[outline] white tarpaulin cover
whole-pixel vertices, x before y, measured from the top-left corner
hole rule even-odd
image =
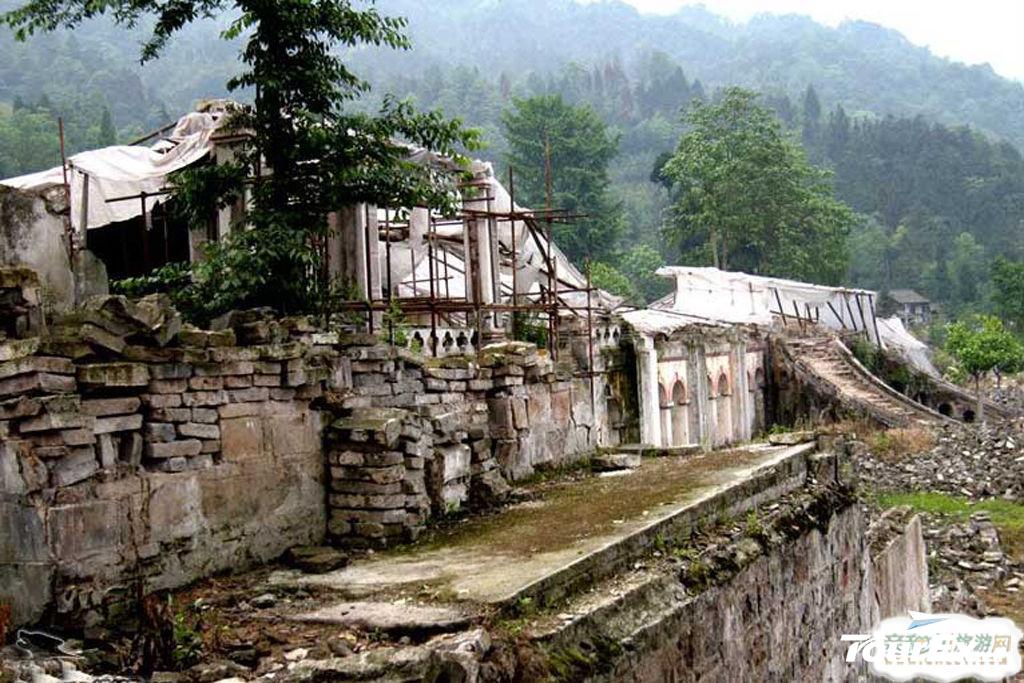
[[[916,369],[937,379],[941,375],[931,362],[928,346],[908,332],[899,317],[894,316],[886,319],[878,319],[878,328],[884,347],[896,353]]]
[[[168,175],[198,161],[208,154],[212,147],[210,139],[224,118],[223,112],[193,112],[180,119],[172,133],[152,147],[136,146],[113,146],[81,153],[68,158],[72,227],[80,229],[84,189],[88,184],[88,208],[87,227],[91,229],[134,218],[143,214],[141,199],[110,202],[114,198],[157,193],[166,188]],[[58,168],[0,181],[4,185],[29,192],[39,192],[64,184],[62,169]],[[147,200],[147,211],[166,198],[163,194]]]
[[[693,268],[672,266],[660,268],[656,274],[675,279],[676,287],[674,294],[655,303],[652,307],[684,314],[703,320],[736,324],[771,325],[774,317],[780,312],[788,317],[807,316],[809,308],[811,317],[820,324],[835,329],[850,329],[867,330],[873,334],[874,314],[874,293],[866,290],[822,286],[779,278],[771,278],[704,267]]]

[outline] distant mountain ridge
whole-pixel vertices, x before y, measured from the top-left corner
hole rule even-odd
[[[420,72],[432,65],[473,64],[496,75],[503,70],[515,79],[524,71],[552,72],[571,61],[591,65],[618,56],[627,66],[648,51],[663,51],[682,66],[690,78],[698,78],[709,88],[735,84],[796,96],[812,83],[826,105],[841,103],[850,111],[866,111],[877,115],[920,116],[949,125],[968,124],[1024,147],[1024,84],[998,75],[988,66],[967,66],[932,54],[928,49],[911,44],[900,32],[864,21],[847,22],[833,29],[802,15],[762,15],[737,25],[700,7],[687,7],[669,16],[643,14],[619,0],[582,4],[569,0],[445,0],[442,12],[432,0],[380,0],[377,4],[383,12],[407,17],[414,48],[411,54],[359,53],[355,60],[369,68],[374,79],[386,74]]]
[[[496,80],[503,72],[515,82],[531,71],[546,75],[573,61],[589,66],[619,58],[627,69],[651,51],[664,52],[681,65],[689,78],[700,79],[708,91],[731,83],[796,97],[812,83],[827,107],[840,102],[850,111],[922,117],[948,125],[967,124],[1024,148],[1024,84],[1001,77],[987,66],[965,66],[931,54],[926,48],[915,46],[896,31],[865,22],[851,22],[832,29],[803,16],[762,15],[740,25],[698,7],[687,7],[670,16],[646,15],[619,0],[582,4],[569,0],[380,0],[375,4],[382,13],[407,17],[414,49],[403,54],[376,48],[356,48],[350,57],[363,76],[381,85],[398,76],[420,75],[432,66],[473,65]],[[150,126],[165,112],[177,115],[199,98],[224,95],[223,83],[238,69],[236,46],[220,40],[219,33],[226,21],[207,21],[189,27],[173,40],[160,60],[140,68],[137,55],[144,29],[124,31],[104,19],[88,22],[74,31],[34,37],[28,44],[16,44],[7,33],[0,41],[0,101],[33,101],[43,94],[61,101],[69,96],[107,102],[119,127],[131,124]],[[0,11],[19,5],[21,0],[0,0]]]

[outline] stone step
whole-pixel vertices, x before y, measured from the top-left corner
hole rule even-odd
[[[838,393],[851,402],[858,403],[888,417],[886,421],[895,424],[911,421],[926,423],[933,422],[937,419],[925,409],[912,403],[911,399],[900,400],[884,391],[863,374],[830,339],[813,339],[788,342],[797,361],[803,364],[816,376],[832,385]]]
[[[291,621],[334,625],[350,629],[355,628],[371,633],[377,631],[393,635],[407,635],[418,638],[439,633],[453,632],[468,627],[472,618],[461,610],[456,608],[381,601],[339,602],[313,611],[286,616]]]

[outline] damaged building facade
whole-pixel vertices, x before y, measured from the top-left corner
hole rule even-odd
[[[822,328],[881,341],[874,315],[874,293],[863,290],[824,287],[780,279],[726,272],[711,268],[665,267],[657,273],[674,281],[674,291],[646,309],[621,313],[634,335],[638,358],[641,428],[643,441],[666,448],[693,445],[716,447],[750,440],[778,421],[769,387],[785,380],[784,373],[773,374],[769,339],[791,328],[801,331]]]
[[[167,208],[167,174],[193,164],[229,159],[231,136],[221,128],[226,108],[212,105],[184,118],[151,146],[115,147],[73,156],[65,183],[63,168],[0,182],[0,554],[0,601],[12,605],[15,624],[74,617],[101,621],[134,594],[184,585],[212,573],[273,560],[291,546],[328,542],[348,548],[382,548],[415,540],[430,521],[458,509],[499,504],[516,483],[545,468],[560,468],[617,447],[711,449],[752,440],[782,418],[781,399],[801,381],[774,349],[778,340],[823,331],[884,342],[870,292],[823,287],[706,269],[666,268],[658,273],[675,280],[675,293],[639,311],[595,287],[551,240],[551,224],[572,219],[559,211],[521,208],[487,163],[474,162],[472,187],[458,216],[440,216],[424,208],[342,207],[330,217],[329,269],[355,291],[344,309],[359,319],[323,330],[307,317],[276,320],[262,312],[233,312],[205,331],[186,326],[162,295],[135,302],[107,295],[107,281],[166,263],[202,258],[202,243],[225,236],[245,213],[244,201],[223,209],[205,226],[177,226]],[[823,371],[813,370],[823,402],[853,402]],[[517,319],[543,331],[541,345],[514,341]],[[384,316],[396,301],[407,317],[399,331]],[[925,408],[921,419],[949,419]]]

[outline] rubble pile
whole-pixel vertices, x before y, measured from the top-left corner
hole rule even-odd
[[[871,492],[933,492],[977,502],[994,498],[1024,503],[1024,437],[1008,426],[978,425],[947,425],[936,435],[936,445],[926,453],[893,459],[877,458],[864,442],[854,441],[846,445],[863,491]],[[961,515],[920,512],[928,557],[932,612],[963,612],[983,616],[991,612],[985,601],[986,593],[993,590],[1012,594],[1018,592],[1024,577],[1024,564],[1005,553],[989,511],[976,509],[967,520]]]
[[[1024,501],[1024,437],[1009,427],[982,425],[947,425],[939,432],[936,445],[928,452],[891,461],[885,461],[875,457],[865,443],[854,442],[850,450],[855,470],[863,483],[873,489],[900,491],[932,491],[975,499],[998,497],[1014,501]]]
[[[984,616],[989,612],[984,602],[984,593],[1001,584],[1007,592],[1016,593],[1024,577],[1024,565],[1015,561],[1003,551],[997,530],[987,512],[979,511],[972,514],[968,522],[958,523],[937,515],[923,514],[924,525],[923,532],[928,549],[933,612],[963,612]]]

